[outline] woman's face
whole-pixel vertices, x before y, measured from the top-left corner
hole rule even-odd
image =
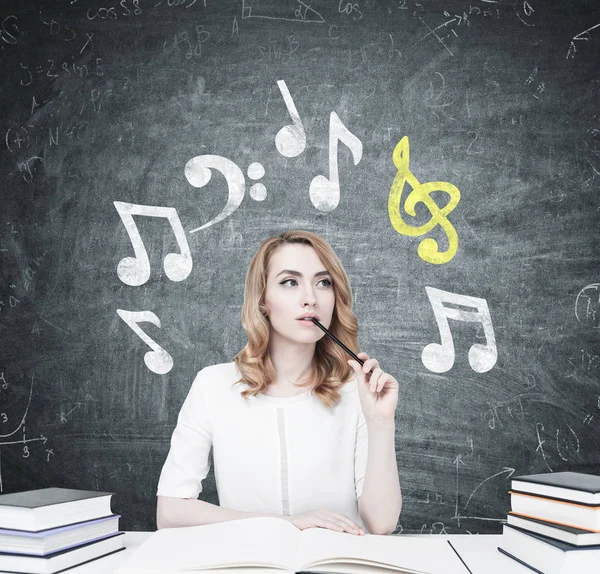
[[[331,276],[312,247],[304,244],[284,244],[275,250],[270,261],[264,300],[271,327],[271,336],[280,337],[289,341],[300,343],[316,343],[324,334],[308,317],[315,317],[326,327],[330,326],[335,303],[335,295]]]

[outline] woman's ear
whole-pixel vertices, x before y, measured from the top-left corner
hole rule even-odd
[[[259,310],[266,320],[270,320],[268,318],[268,308],[262,303],[260,304],[259,305]]]

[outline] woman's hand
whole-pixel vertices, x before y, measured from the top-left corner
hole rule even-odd
[[[353,369],[357,377],[359,394],[361,405],[365,419],[393,419],[398,399],[398,392],[399,384],[395,378],[381,369],[377,360],[369,357],[366,353],[359,353],[358,357],[365,362],[362,368],[357,361],[351,359],[347,362]]]
[[[301,530],[309,528],[318,527],[340,532],[345,532],[357,535],[364,535],[365,533],[359,525],[344,515],[328,509],[322,508],[301,514],[283,517]]]

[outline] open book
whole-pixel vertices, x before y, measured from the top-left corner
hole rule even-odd
[[[262,570],[290,573],[303,571],[350,574],[381,574],[385,573],[420,574],[467,574],[467,570],[445,539],[432,536],[426,538],[407,535],[394,536],[368,535],[360,536],[317,528],[300,530],[283,518],[260,517],[243,519],[207,525],[159,530],[152,534],[114,574],[170,574],[195,571],[224,573],[224,569],[232,569],[235,574],[257,574]]]

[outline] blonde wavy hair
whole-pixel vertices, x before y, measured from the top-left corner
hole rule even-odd
[[[242,324],[249,341],[233,359],[242,378],[235,383],[245,383],[250,386],[240,394],[245,398],[260,395],[275,378],[275,370],[269,353],[270,325],[266,317],[264,299],[270,262],[273,254],[280,246],[288,244],[308,245],[313,248],[331,276],[335,297],[335,305],[329,330],[349,348],[358,350],[358,322],[352,310],[352,294],[349,281],[342,264],[330,245],[318,235],[309,231],[293,230],[268,238],[261,244],[250,263],[245,282],[244,300],[241,314]],[[347,362],[348,358],[345,352],[325,334],[316,344],[312,373],[308,380],[300,386],[310,386],[315,396],[330,409],[340,398],[339,390],[350,378],[353,372]]]

